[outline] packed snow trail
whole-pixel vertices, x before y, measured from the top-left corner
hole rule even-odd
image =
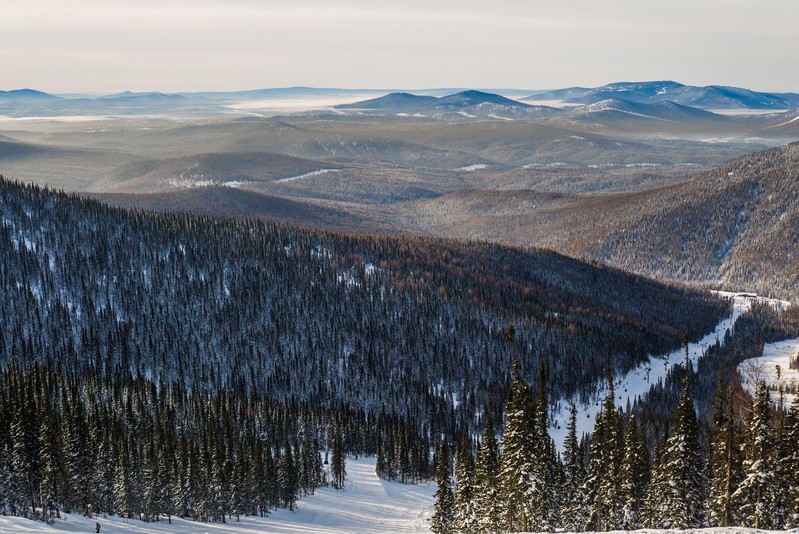
[[[235,522],[235,516],[225,524],[205,523],[176,519],[169,525],[165,519],[155,523],[127,520],[114,516],[89,519],[75,514],[61,514],[66,518],[50,525],[25,519],[0,516],[0,534],[7,534],[77,532],[94,533],[96,521],[101,525],[101,534],[186,534],[190,533],[237,534],[272,533],[278,534],[317,533],[393,533],[417,533],[430,531],[430,518],[433,511],[435,484],[408,485],[382,480],[375,475],[375,458],[363,458],[356,460],[349,458],[346,465],[347,477],[344,491],[327,487],[318,489],[314,495],[305,497],[298,501],[295,512],[281,509],[274,511],[266,518],[241,516],[241,522]]]
[[[623,409],[647,395],[652,385],[665,380],[668,373],[675,365],[682,365],[685,361],[685,350],[681,348],[664,356],[652,357],[622,377],[614,377],[614,384],[617,406]],[[744,293],[735,293],[719,292],[720,295],[734,299],[732,313],[717,325],[714,331],[708,334],[698,342],[689,344],[689,356],[695,370],[699,359],[703,357],[707,349],[717,342],[722,343],[726,332],[732,328],[740,315],[749,310],[753,302],[757,301],[778,304],[784,308],[788,303]],[[592,433],[596,416],[602,407],[602,402],[607,392],[606,384],[601,384],[595,393],[592,401],[586,406],[577,401],[577,439],[584,433]],[[557,447],[562,451],[569,421],[570,399],[561,399],[556,407],[556,415],[552,417],[550,433]]]

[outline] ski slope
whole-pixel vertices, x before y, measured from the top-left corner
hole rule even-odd
[[[624,376],[614,378],[614,384],[616,399],[616,405],[624,410],[629,402],[631,406],[637,399],[645,397],[653,384],[664,381],[670,369],[676,365],[682,365],[685,361],[685,351],[681,348],[665,356],[653,357]],[[689,344],[689,357],[695,370],[699,359],[703,357],[708,347],[718,342],[723,342],[726,331],[732,328],[739,316],[750,308],[754,301],[767,302],[784,307],[789,303],[745,293],[719,292],[722,296],[733,299],[733,308],[731,314],[717,325],[714,331],[708,334],[698,342]],[[592,433],[596,414],[601,411],[603,399],[607,393],[607,386],[603,384],[595,393],[592,401],[587,406],[575,400],[577,407],[577,439],[584,433]],[[555,407],[555,414],[550,421],[550,433],[557,447],[562,451],[568,425],[571,399],[561,399]]]
[[[101,524],[101,534],[171,534],[204,533],[213,534],[247,534],[264,533],[287,534],[307,533],[311,534],[364,533],[410,533],[429,532],[430,518],[433,511],[435,484],[408,485],[382,480],[375,475],[375,458],[363,458],[356,460],[349,458],[346,467],[348,478],[344,490],[321,488],[315,494],[299,500],[295,511],[276,510],[267,518],[244,517],[237,523],[234,517],[224,524],[204,523],[175,519],[169,525],[165,519],[155,524],[109,516],[90,519],[74,514],[61,514],[64,518],[51,525],[25,519],[0,516],[0,533],[6,534],[78,532],[94,533],[96,522]]]
[[[799,386],[799,369],[790,369],[789,364],[791,358],[799,355],[799,338],[796,338],[773,343],[765,344],[763,348],[763,356],[750,359],[739,364],[738,369],[743,385],[750,393],[754,394],[757,382],[765,381],[768,386],[779,390],[780,386],[786,391],[795,391]],[[782,400],[778,391],[771,391],[770,396],[772,402],[779,403],[781,399],[787,409],[794,400],[795,395],[791,393],[785,393]],[[779,365],[779,372],[776,370]]]

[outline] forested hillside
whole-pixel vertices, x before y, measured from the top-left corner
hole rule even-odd
[[[221,510],[254,513],[279,505],[290,506],[296,496],[318,484],[318,467],[309,463],[327,433],[332,450],[380,454],[384,476],[411,480],[430,476],[430,450],[442,436],[454,436],[463,428],[481,429],[486,412],[500,418],[511,376],[510,353],[515,352],[529,371],[545,365],[550,396],[589,392],[608,366],[621,372],[651,354],[675,348],[683,332],[694,338],[712,329],[729,305],[705,293],[668,286],[602,266],[583,263],[548,252],[448,241],[335,235],[255,222],[127,212],[92,201],[0,180],[0,314],[1,395],[4,511],[20,514],[33,507],[133,511],[145,517],[168,513],[205,519],[221,518]],[[266,481],[261,489],[233,474],[253,471]],[[507,325],[516,325],[515,343],[507,344]],[[305,473],[303,480],[285,479],[288,471]]]
[[[371,411],[386,409],[424,413],[448,405],[453,395],[459,399],[459,418],[471,421],[470,410],[501,405],[510,370],[503,332],[511,322],[518,328],[518,351],[531,365],[543,358],[551,370],[553,392],[569,393],[599,378],[606,363],[622,371],[646,356],[673,348],[684,331],[693,337],[710,330],[727,306],[716,298],[573,260],[551,253],[448,241],[359,237],[319,233],[254,222],[124,212],[92,202],[2,181],[2,276],[4,360],[21,357],[23,343],[29,347],[26,357],[110,373],[127,372],[201,388],[225,389],[302,400],[313,398],[327,407],[341,401]]]
[[[488,191],[482,190],[463,191],[419,203],[407,219],[406,225],[427,233],[549,248],[575,257],[588,258],[660,280],[673,280],[736,291],[750,291],[791,300],[799,298],[799,142],[734,159],[712,171],[696,175],[677,184],[641,192],[594,195],[551,194],[527,190]]]
[[[586,247],[596,257],[627,269],[660,277],[697,281],[719,280],[727,287],[744,289],[796,299],[799,286],[799,142],[742,157],[682,185],[643,194],[616,212],[607,212],[601,224],[611,231],[597,242]]]

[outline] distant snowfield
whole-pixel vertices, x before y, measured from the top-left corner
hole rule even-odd
[[[321,169],[313,171],[301,175],[280,179],[275,181],[275,183],[284,183],[293,181],[305,178],[316,176],[329,173],[336,173],[342,171],[339,169]]]
[[[458,171],[464,171],[468,172],[485,169],[488,166],[485,164],[474,164],[472,165],[466,166],[455,169]]]
[[[614,384],[617,406],[623,408],[648,394],[651,385],[664,381],[670,369],[676,365],[682,365],[685,361],[685,351],[681,348],[665,356],[650,357],[649,361],[632,370],[625,377],[615,377]],[[720,322],[713,331],[698,342],[689,344],[689,357],[695,370],[699,359],[703,357],[707,349],[717,341],[722,342],[726,331],[732,328],[739,316],[750,308],[754,301],[766,301],[786,307],[788,303],[751,295],[719,292],[722,296],[733,298],[733,309],[731,315]],[[593,431],[595,417],[601,409],[603,400],[608,391],[605,385],[595,392],[593,401],[584,406],[576,398],[577,412],[577,432],[578,438],[584,433],[589,433]],[[568,424],[571,399],[561,399],[556,406],[556,412],[551,421],[550,433],[557,447],[562,451]],[[787,369],[787,360],[784,368]]]
[[[314,495],[299,500],[295,511],[276,510],[267,518],[242,517],[240,522],[235,522],[235,517],[226,524],[204,523],[174,519],[171,525],[165,520],[154,524],[133,520],[126,522],[118,517],[88,519],[79,515],[63,514],[66,519],[49,525],[20,518],[0,517],[0,534],[76,532],[94,532],[96,522],[101,525],[101,534],[127,533],[136,534],[183,534],[187,533],[238,534],[270,533],[281,534],[307,533],[311,534],[372,533],[413,533],[428,532],[433,509],[435,484],[408,485],[382,480],[375,475],[375,458],[363,458],[356,460],[349,458],[346,467],[348,478],[344,491],[321,487]]]

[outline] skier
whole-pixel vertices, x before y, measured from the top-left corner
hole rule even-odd
[[[99,534],[101,530],[101,526],[98,521],[97,523],[96,521],[95,532],[97,534]]]

